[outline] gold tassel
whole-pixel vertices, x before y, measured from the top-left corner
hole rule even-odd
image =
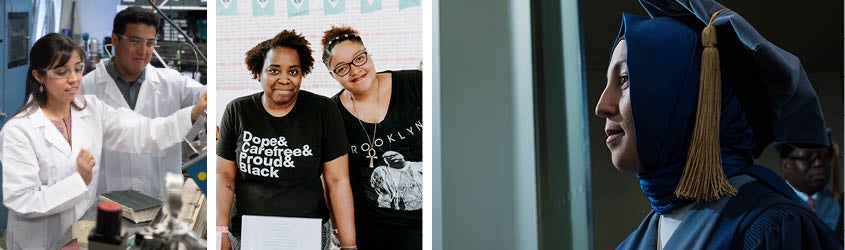
[[[712,23],[716,16],[727,9],[722,9],[712,14],[709,22],[702,32],[701,38],[704,49],[702,55],[698,104],[695,126],[689,150],[686,164],[679,184],[675,191],[675,195],[680,198],[693,199],[697,201],[711,201],[716,200],[726,195],[733,196],[737,193],[737,189],[728,182],[724,174],[720,153],[719,126],[721,106],[721,77],[719,55],[717,48],[716,30]]]

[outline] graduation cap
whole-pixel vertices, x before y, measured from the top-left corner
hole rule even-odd
[[[779,141],[771,144],[770,147],[777,151],[782,158],[785,157],[794,150],[805,147],[799,145],[795,145],[791,143],[783,141]],[[829,127],[826,130],[826,137],[829,145],[827,148],[829,151],[837,155],[838,155],[838,146],[833,140],[832,135],[832,131]]]
[[[722,167],[719,140],[719,118],[722,76],[730,80],[731,87],[736,94],[753,131],[754,144],[752,151],[755,158],[773,141],[784,142],[809,148],[828,147],[828,142],[824,120],[818,99],[797,57],[779,48],[764,38],[741,16],[715,1],[657,0],[640,0],[641,4],[652,18],[661,17],[672,17],[693,29],[702,31],[701,36],[703,46],[697,111],[694,130],[687,155],[687,159],[680,182],[675,190],[675,195],[680,198],[709,201],[728,195],[734,195],[737,191],[726,179]]]

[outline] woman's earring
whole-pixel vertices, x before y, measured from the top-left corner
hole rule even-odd
[[[39,87],[39,92],[43,92],[44,90],[43,83],[41,83]]]

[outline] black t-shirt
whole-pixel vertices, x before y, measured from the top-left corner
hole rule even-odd
[[[282,117],[273,117],[263,107],[261,101],[262,92],[238,98],[228,104],[222,118],[220,126],[220,135],[217,147],[218,156],[235,162],[238,171],[235,181],[235,206],[230,225],[230,231],[239,235],[242,215],[256,215],[318,218],[327,219],[329,214],[323,194],[323,187],[320,177],[323,172],[322,163],[333,160],[347,153],[348,144],[338,109],[329,98],[300,90],[295,105],[289,113]]]
[[[378,223],[397,226],[422,227],[422,72],[417,70],[406,70],[404,71],[385,71],[392,74],[392,91],[388,110],[384,120],[378,123],[375,139],[376,158],[374,162],[374,168],[370,168],[370,160],[367,152],[371,147],[367,134],[372,137],[374,124],[361,122],[340,103],[340,94],[343,90],[332,98],[340,109],[350,144],[349,151],[349,172],[355,203],[356,223]],[[392,151],[400,154],[406,163],[404,168],[389,167],[384,158],[385,153]]]

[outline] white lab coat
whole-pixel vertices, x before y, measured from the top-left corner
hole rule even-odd
[[[3,177],[3,203],[9,210],[7,232],[7,249],[49,249],[97,200],[96,191],[98,183],[98,174],[101,167],[101,153],[106,148],[117,151],[138,152],[153,152],[178,144],[191,127],[190,108],[185,108],[166,118],[148,119],[127,109],[116,109],[107,105],[92,95],[80,96],[76,99],[78,104],[85,98],[88,107],[80,111],[71,108],[71,134],[72,146],[68,144],[57,128],[44,114],[40,108],[29,116],[18,115],[7,122],[0,132],[0,159]],[[93,169],[91,184],[86,186],[77,170],[76,160],[81,149],[89,150],[97,163]]]
[[[163,200],[164,196],[163,181],[167,172],[181,173],[182,154],[180,145],[176,145],[160,151],[144,154],[135,154],[104,149],[102,157],[101,166],[105,166],[100,176],[97,194],[115,191],[132,189],[153,197]],[[171,69],[158,68],[148,65],[145,70],[145,79],[141,86],[134,111],[148,118],[165,117],[183,108],[194,105],[199,99],[205,90],[205,86]],[[95,70],[86,75],[83,79],[80,94],[92,94],[97,96],[105,103],[114,107],[130,108],[113,79],[108,73],[103,59],[97,66]]]

